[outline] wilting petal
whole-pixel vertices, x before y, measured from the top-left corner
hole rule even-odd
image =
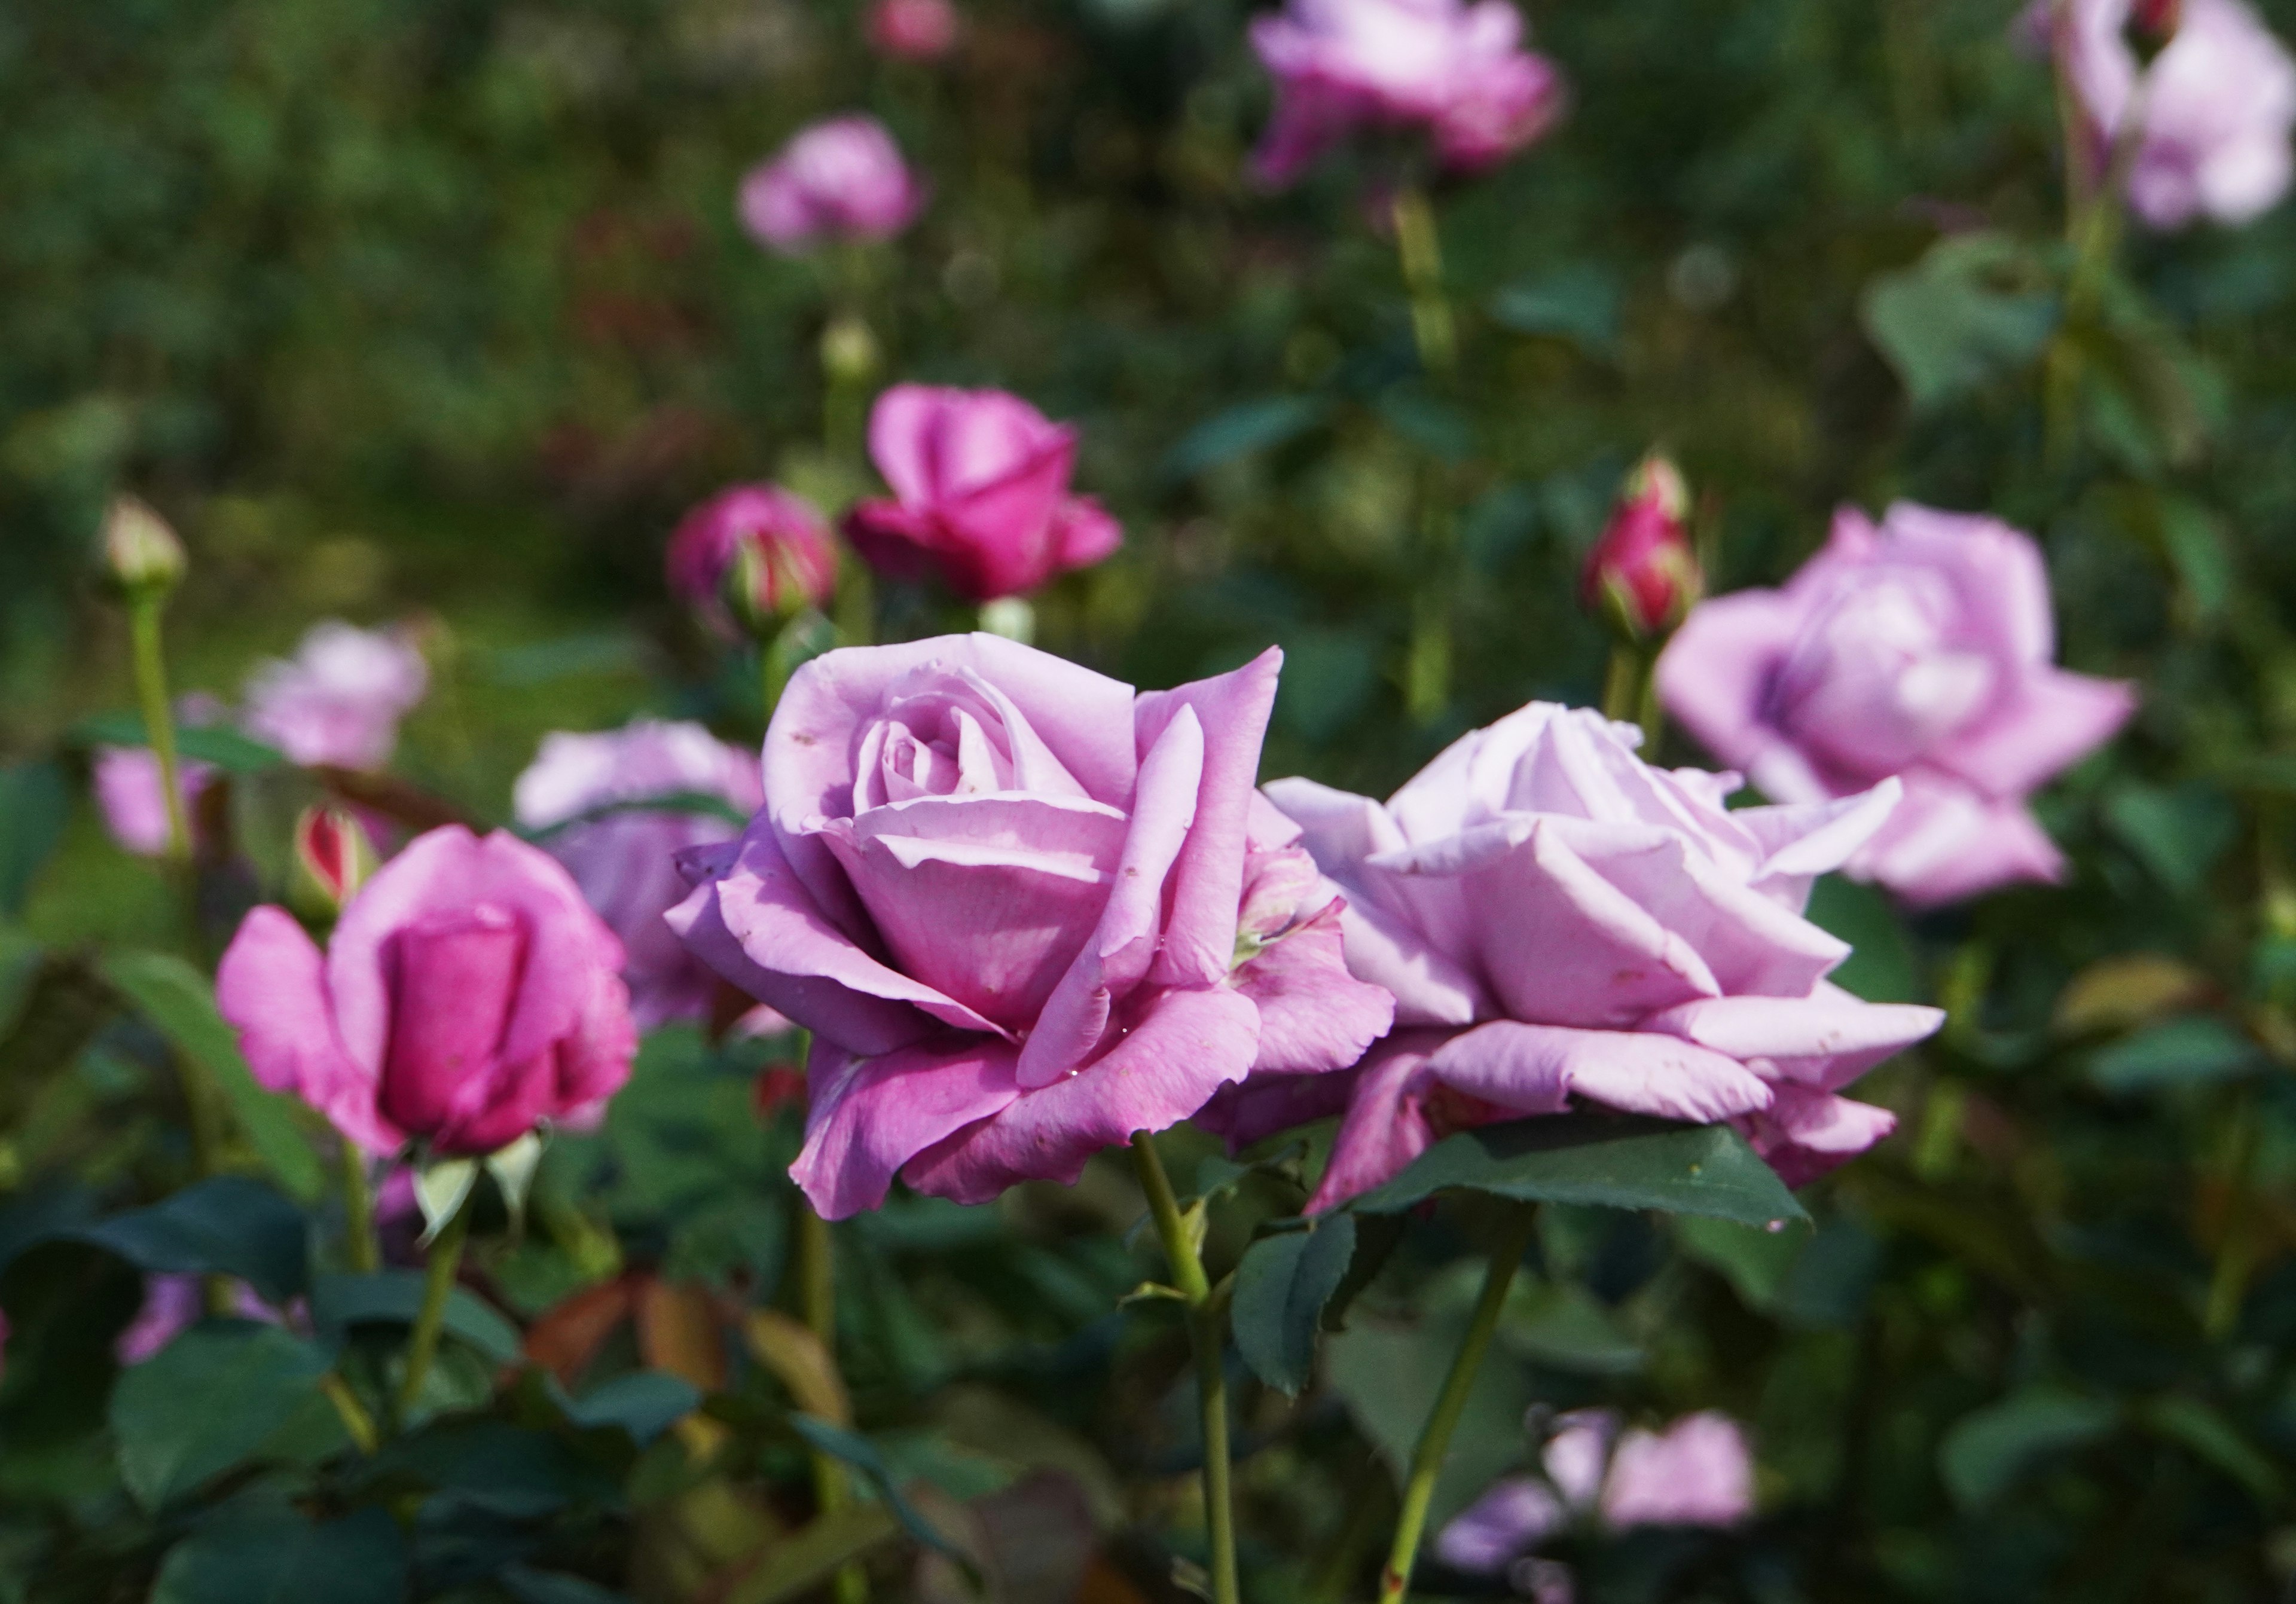
[[[936,1040],[873,1058],[854,1059],[817,1042],[808,1068],[812,1093],[804,1147],[790,1174],[824,1219],[839,1219],[881,1206],[893,1177],[912,1158],[963,1129],[1004,1109],[1021,1095],[1013,1073],[1016,1049],[993,1038],[972,1036]]]
[[[1799,1187],[1866,1151],[1892,1133],[1897,1117],[1887,1109],[1785,1082],[1778,1086],[1772,1108],[1736,1121],[1757,1151],[1789,1187]]]
[[[404,1144],[404,1135],[381,1118],[376,1108],[376,1073],[352,1060],[337,1036],[321,953],[303,929],[283,909],[265,905],[250,911],[219,963],[217,978],[217,1011],[240,1033],[241,1047],[257,1080],[270,1090],[294,1094],[326,1117],[346,1137],[373,1153],[391,1153]]]
[[[1768,1107],[1774,1095],[1766,1082],[1733,1059],[1672,1035],[1638,1031],[1590,1030],[1500,1020],[1456,1035],[1430,1057],[1429,1073],[1442,1083],[1506,1110],[1529,1115],[1560,1112],[1573,1094],[1622,1110],[1705,1124]]]
[[[1234,973],[1234,987],[1256,1004],[1260,1015],[1259,1046],[1254,1074],[1302,1075],[1345,1069],[1358,1060],[1374,1040],[1385,1034],[1395,1021],[1395,1001],[1384,988],[1356,980],[1348,972],[1342,938],[1341,902],[1335,900],[1254,956]]]

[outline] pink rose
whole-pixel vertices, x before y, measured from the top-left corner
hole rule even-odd
[[[1521,49],[1522,18],[1507,0],[1291,0],[1285,10],[1254,20],[1250,42],[1276,84],[1276,110],[1253,161],[1262,182],[1281,186],[1294,180],[1328,150],[1359,128],[1424,127],[1443,166],[1465,172],[1495,165],[1529,143],[1553,125],[1563,104],[1562,80],[1548,61]]]
[[[1781,802],[1808,803],[1858,793],[1892,774],[1902,779],[1906,797],[1887,824],[1847,863],[1850,875],[1880,882],[1920,906],[1955,901],[2014,881],[2058,880],[2063,858],[2026,806],[2028,793],[2111,737],[2135,708],[2130,686],[2057,669],[2046,569],[2032,538],[1996,520],[1898,503],[1878,528],[1853,508],[1838,513],[1828,544],[1781,590],[1747,590],[1696,608],[1659,661],[1656,683],[1664,706],[1712,752]]]
[[[870,454],[896,498],[863,502],[848,515],[845,530],[857,549],[873,567],[900,577],[930,569],[962,596],[978,602],[1036,591],[1062,572],[1098,563],[1121,545],[1122,528],[1091,499],[1069,494],[1078,441],[1074,428],[1054,424],[1020,397],[995,390],[971,391],[905,384],[888,389],[876,401],[869,424]]]
[[[896,60],[929,62],[945,56],[955,44],[959,23],[958,12],[949,0],[874,0],[869,10],[865,25],[869,43],[881,55]]]
[[[1698,598],[1703,581],[1688,535],[1689,494],[1680,473],[1668,458],[1653,453],[1631,473],[1602,536],[1588,554],[1581,577],[1581,603],[1639,641],[1673,628]]]
[[[275,747],[295,763],[373,770],[387,763],[395,747],[399,721],[422,698],[428,684],[427,667],[420,651],[397,631],[360,629],[337,619],[317,624],[305,634],[292,659],[273,659],[258,667],[245,687],[242,724],[249,734]]]
[[[2139,119],[2138,146],[2128,182],[2128,199],[2137,214],[2156,229],[2178,229],[2203,215],[2230,225],[2249,222],[2274,205],[2288,189],[2291,174],[2291,129],[2296,126],[2296,62],[2242,0],[2185,0],[2172,38],[2149,65],[2141,67],[2127,37],[2132,0],[2070,0],[2053,14],[2045,2],[2038,26],[2053,44],[2087,121],[2089,170],[2102,172],[2126,119]]]
[[[144,1363],[165,1348],[182,1330],[205,1317],[202,1277],[194,1273],[160,1273],[146,1276],[144,1297],[134,1320],[115,1338],[113,1355],[122,1368]],[[263,1302],[245,1282],[232,1282],[236,1316],[273,1324],[282,1323],[279,1313]]]
[[[1251,789],[1281,657],[1274,651],[1225,676],[1146,694],[1052,656],[991,635],[828,652],[794,675],[766,738],[764,808],[738,844],[691,855],[697,889],[671,917],[692,948],[732,981],[815,1032],[806,1145],[791,1173],[824,1215],[839,1218],[880,1204],[896,1173],[918,1190],[972,1203],[1026,1178],[1074,1179],[1094,1150],[1181,1121],[1247,1072],[1334,1070],[1352,1062],[1385,1021],[1343,972],[1327,923],[1295,916],[1240,945],[1251,832]],[[1349,1013],[1352,1029],[1316,1021],[1316,1013]]]
[[[736,824],[703,813],[630,808],[558,831],[540,843],[571,872],[586,900],[620,939],[627,956],[621,974],[629,988],[635,1021],[643,1031],[673,1019],[707,1018],[718,978],[687,952],[663,916],[688,894],[674,859],[681,850],[729,840],[739,833]],[[529,831],[543,831],[611,804],[691,793],[720,798],[749,814],[762,803],[756,758],[718,740],[699,724],[639,720],[618,731],[587,734],[556,732],[545,736],[535,762],[520,775],[513,792],[517,822]]]
[[[838,561],[825,518],[808,499],[770,483],[735,486],[695,507],[680,521],[667,547],[666,566],[669,587],[723,634],[786,618],[806,606],[821,607],[833,595]]]
[[[162,857],[168,848],[168,822],[158,757],[148,747],[102,747],[96,748],[91,766],[91,782],[97,806],[108,831],[120,847],[135,855]],[[188,820],[196,832],[201,796],[219,773],[213,765],[178,757],[178,788]],[[222,701],[209,695],[194,692],[177,700],[173,713],[179,727],[194,728],[221,724],[229,715]]]
[[[1892,1127],[1887,1112],[1833,1096],[1836,1089],[1942,1021],[1936,1009],[1865,1003],[1824,981],[1849,949],[1800,916],[1815,876],[1836,867],[1888,817],[1898,786],[1816,806],[1725,810],[1736,776],[1653,769],[1635,755],[1639,732],[1587,712],[1537,702],[1450,746],[1385,805],[1295,778],[1266,788],[1275,805],[1304,827],[1304,844],[1348,900],[1341,917],[1350,971],[1394,993],[1399,1027],[1363,1060],[1329,1166],[1310,1207],[1321,1210],[1389,1178],[1447,1131],[1567,1109],[1574,1099],[1685,1121],[1771,1119],[1751,1129],[1758,1147],[1792,1184],[1874,1142]]]
[[[802,255],[824,242],[886,240],[906,230],[921,212],[928,197],[925,185],[909,169],[890,132],[873,117],[852,113],[817,122],[799,132],[774,158],[752,169],[742,182],[739,200],[741,220],[759,241],[783,255]]]
[[[489,1154],[546,1121],[585,1123],[627,1079],[635,1043],[619,942],[586,905],[569,873],[546,854],[499,831],[481,839],[458,825],[422,834],[370,879],[345,908],[324,954],[285,910],[266,904],[249,912],[217,970],[217,1001],[261,1084],[297,1095],[328,1117],[348,1139],[377,1154],[394,1154],[412,1139],[445,1156]]]

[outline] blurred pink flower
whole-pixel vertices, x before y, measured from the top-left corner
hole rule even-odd
[[[1680,472],[1668,458],[1653,452],[1629,476],[1603,535],[1588,554],[1581,577],[1581,603],[1638,641],[1673,628],[1698,598],[1703,581],[1688,536],[1689,495]]]
[[[897,60],[929,62],[945,56],[955,44],[960,19],[951,0],[873,0],[867,15],[866,30],[870,45],[882,55]]]
[[[741,826],[707,813],[632,808],[557,831],[540,843],[570,871],[585,898],[622,941],[633,1015],[641,1031],[674,1020],[708,1018],[718,978],[687,952],[663,916],[688,894],[674,859],[680,850],[733,839]],[[536,760],[519,777],[513,792],[516,821],[529,831],[548,830],[608,805],[689,794],[721,798],[748,815],[763,802],[757,757],[718,741],[699,724],[638,720],[618,731],[586,734],[554,732],[545,736]]]
[[[836,1219],[880,1204],[897,1173],[919,1191],[974,1203],[1026,1178],[1074,1180],[1093,1151],[1182,1121],[1252,1069],[1332,1070],[1351,1063],[1384,1020],[1384,1010],[1352,1033],[1315,1021],[1360,999],[1321,926],[1290,922],[1238,967],[1255,773],[1281,658],[1274,651],[1226,675],[1150,694],[1000,637],[977,634],[827,653],[798,669],[775,716],[764,748],[766,806],[738,844],[688,855],[697,889],[672,917],[689,945],[727,978],[815,1032],[806,1145],[791,1173],[823,1215]]]
[[[838,561],[826,520],[811,501],[775,485],[762,483],[733,487],[693,508],[678,525],[668,544],[665,562],[669,587],[722,634],[767,626],[807,606],[822,607],[834,593]],[[729,595],[728,578],[738,572],[741,586]]]
[[[1641,1526],[1731,1526],[1749,1519],[1754,1508],[1752,1462],[1742,1427],[1725,1414],[1708,1410],[1683,1417],[1660,1433],[1630,1428],[1618,1441],[1602,1491],[1601,1513],[1607,1526],[1621,1530]]]
[[[2033,539],[1999,521],[1898,503],[1877,527],[1855,508],[1838,513],[1828,544],[1781,590],[1748,590],[1707,602],[1693,611],[1659,661],[1656,683],[1664,706],[1718,758],[1742,770],[1765,794],[1785,803],[1815,803],[1859,794],[1890,775],[1902,780],[1906,798],[1889,822],[1847,862],[1849,875],[1879,882],[1918,906],[1948,903],[2020,880],[2056,880],[2063,858],[2026,806],[2029,793],[2111,737],[2135,708],[2131,686],[2057,669],[2046,566]]]
[[[565,869],[543,852],[500,831],[481,839],[458,825],[426,832],[380,869],[343,910],[324,954],[285,910],[266,904],[249,912],[218,967],[216,997],[259,1083],[294,1094],[327,1116],[346,1138],[375,1153],[392,1154],[414,1139],[442,1156],[496,1151],[545,1121],[580,1124],[595,1117],[627,1078],[635,1043],[619,940],[589,909]]]
[[[1122,528],[1091,499],[1069,494],[1078,438],[1073,427],[1053,424],[1025,401],[999,390],[972,391],[903,383],[879,396],[869,423],[869,450],[895,499],[865,501],[849,512],[845,531],[863,558],[882,571],[905,577],[929,569],[962,596],[978,602],[1035,592],[1060,573],[1101,562],[1122,544]]]
[[[743,180],[739,199],[739,214],[752,235],[784,256],[803,254],[827,241],[882,240],[905,231],[921,212],[928,197],[924,184],[909,169],[890,132],[873,116],[849,114],[817,122],[799,132],[774,158],[752,169]]]
[[[316,625],[305,634],[293,659],[268,660],[253,671],[245,688],[242,724],[249,734],[275,748],[296,764],[373,769],[383,765],[394,751],[399,722],[427,692],[429,672],[420,651],[398,630],[363,630],[338,619]]]
[[[141,1363],[160,1352],[185,1328],[201,1319],[205,1313],[201,1277],[193,1273],[156,1273],[146,1276],[144,1298],[134,1321],[119,1333],[114,1343],[115,1359],[123,1367]],[[243,1282],[234,1281],[234,1313],[243,1318],[277,1325],[281,1316]]]
[[[1481,169],[1503,160],[1542,135],[1561,113],[1564,97],[1561,78],[1549,61],[1521,48],[1521,15],[1508,0],[1290,0],[1283,11],[1255,19],[1250,34],[1254,49],[1276,82],[1275,111],[1253,161],[1258,176],[1273,186],[1292,183],[1328,150],[1360,128],[1424,127],[1443,166],[1457,172]]]
[[[2128,180],[2128,199],[2136,214],[2156,229],[2181,228],[2202,215],[2229,225],[2248,222],[2273,206],[2288,189],[2292,170],[2291,131],[2296,125],[2296,61],[2243,0],[2185,0],[2172,38],[2149,65],[2141,66],[2128,37],[2132,0],[2068,0],[2054,11],[2043,0],[2038,27],[2054,45],[2087,120],[2088,148],[2077,155],[2094,172],[2103,172],[2127,119],[2136,119],[2138,146]]]
[[[168,825],[158,759],[148,747],[102,747],[95,749],[90,773],[94,798],[109,834],[127,851],[144,857],[163,856],[168,847]],[[194,692],[176,700],[174,710],[177,725],[188,729],[221,724],[229,716],[226,707],[214,696]],[[178,786],[188,817],[196,831],[199,798],[219,772],[210,764],[178,757]]]
[[[1834,1091],[1942,1022],[1936,1009],[1866,1003],[1824,980],[1849,948],[1800,916],[1816,876],[1837,866],[1888,819],[1898,786],[1810,806],[1726,810],[1736,776],[1650,767],[1636,755],[1640,732],[1589,712],[1537,702],[1454,743],[1384,805],[1298,778],[1266,787],[1275,805],[1304,827],[1304,845],[1347,900],[1341,917],[1349,970],[1396,995],[1398,1028],[1365,1056],[1313,1209],[1324,1209],[1391,1176],[1444,1133],[1495,1121],[1564,1110],[1576,1100],[1685,1121],[1738,1120],[1792,1185],[1881,1139],[1894,1123],[1886,1111],[1834,1097]]]

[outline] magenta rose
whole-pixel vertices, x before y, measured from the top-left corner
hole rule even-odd
[[[1398,1028],[1363,1060],[1327,1172],[1310,1207],[1320,1210],[1391,1177],[1441,1133],[1493,1121],[1562,1111],[1576,1101],[1693,1122],[1737,1120],[1791,1184],[1873,1144],[1892,1126],[1888,1112],[1833,1096],[1839,1087],[1942,1021],[1936,1009],[1863,1002],[1824,980],[1849,949],[1800,916],[1815,876],[1836,867],[1886,819],[1898,787],[1816,806],[1726,810],[1735,776],[1651,768],[1635,753],[1640,732],[1586,711],[1537,702],[1454,743],[1384,805],[1296,778],[1266,788],[1275,805],[1304,827],[1303,843],[1347,899],[1341,917],[1349,970],[1396,995]]]
[[[1609,522],[1581,569],[1581,603],[1637,641],[1673,629],[1698,598],[1703,581],[1688,532],[1689,493],[1680,472],[1668,458],[1652,453],[1630,474]]]
[[[2104,172],[2114,143],[2130,119],[2136,119],[2136,151],[2126,181],[2128,202],[2141,218],[2156,229],[2177,229],[2203,216],[2227,224],[2248,223],[2278,201],[2291,183],[2291,127],[2296,127],[2296,62],[2253,11],[2238,0],[2182,0],[2171,39],[2149,65],[2141,66],[2128,37],[2132,0],[2067,0],[2038,14],[2038,30],[2049,38],[2085,119],[2087,148],[2079,154],[2093,173]]]
[[[2016,881],[2058,880],[2063,857],[2026,806],[2029,793],[2113,735],[2136,706],[2129,685],[2057,669],[2046,567],[2032,538],[1997,520],[1898,503],[1878,528],[1854,508],[1838,513],[1828,544],[1781,590],[1747,590],[1696,608],[1658,662],[1656,685],[1664,706],[1709,749],[1777,801],[1805,803],[1855,794],[1893,774],[1904,782],[1906,798],[1887,824],[1846,865],[1852,877],[1878,881],[1916,905],[1945,904]]]
[[[347,1139],[377,1154],[393,1154],[414,1141],[445,1157],[490,1154],[545,1122],[586,1123],[626,1081],[636,1043],[618,939],[587,906],[568,872],[545,853],[500,831],[482,839],[457,825],[422,834],[370,878],[345,908],[324,953],[285,910],[266,904],[250,912],[220,963],[217,1002],[261,1084],[298,1096],[328,1117]]]
[[[888,239],[906,230],[922,210],[928,196],[926,186],[909,168],[890,133],[874,117],[850,113],[817,122],[799,132],[775,157],[749,172],[741,187],[738,210],[746,227],[762,242],[781,254],[800,256],[824,244]]]
[[[1469,172],[1495,165],[1537,139],[1559,116],[1564,98],[1560,77],[1547,61],[1521,48],[1521,14],[1505,0],[1291,0],[1283,11],[1255,19],[1250,33],[1253,48],[1276,83],[1276,107],[1253,163],[1262,182],[1281,185],[1293,181],[1327,151],[1359,129],[1424,129],[1443,167]]]
[[[1078,443],[1075,429],[1052,423],[1026,402],[1010,394],[902,384],[885,390],[873,409],[868,433],[870,454],[895,498],[863,502],[848,514],[845,532],[866,561],[896,577],[931,571],[962,596],[979,602],[1034,592],[1062,572],[1098,563],[1121,545],[1122,529],[1094,500],[1069,493]]]
[[[955,46],[959,27],[958,12],[950,0],[873,0],[866,15],[866,34],[873,49],[888,59],[931,62],[945,55]]]
[[[972,1203],[1026,1178],[1072,1181],[1095,1150],[1177,1124],[1254,1069],[1301,1073],[1345,1068],[1385,1025],[1386,1008],[1347,976],[1329,925],[1252,912],[1257,933],[1240,942],[1247,907],[1252,786],[1281,657],[1273,651],[1233,674],[1149,694],[1013,642],[980,634],[826,653],[794,675],[766,737],[764,808],[738,844],[691,855],[697,889],[671,918],[695,952],[743,989],[815,1032],[806,1144],[791,1173],[822,1214],[836,1219],[880,1204],[896,1174],[918,1190]]]
[[[838,559],[825,519],[808,499],[771,483],[734,486],[695,507],[680,521],[666,549],[666,574],[670,589],[723,635],[787,618],[806,606],[823,607],[835,591]]]
[[[717,977],[689,953],[663,918],[689,891],[674,862],[679,851],[732,839],[739,826],[705,812],[631,807],[554,831],[540,843],[570,872],[584,897],[621,940],[634,1018],[642,1030],[675,1019],[707,1018],[717,985]],[[638,720],[620,730],[586,734],[554,732],[545,736],[536,760],[518,777],[513,794],[516,820],[529,831],[548,831],[609,806],[684,794],[720,798],[748,814],[762,802],[756,758],[719,741],[699,724]]]
[[[417,648],[396,630],[363,630],[339,620],[328,620],[307,631],[293,659],[266,661],[250,675],[244,691],[242,724],[249,734],[275,747],[296,764],[336,765],[354,769],[380,769],[393,754],[400,721],[422,699],[428,686],[427,665]]]

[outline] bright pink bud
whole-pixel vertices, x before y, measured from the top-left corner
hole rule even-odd
[[[837,563],[826,521],[812,503],[775,485],[758,484],[734,487],[691,511],[672,536],[666,556],[668,586],[722,634],[770,634],[790,616],[808,606],[824,605],[834,591]]]
[[[365,827],[354,815],[336,808],[307,807],[296,822],[293,840],[296,868],[293,900],[300,906],[328,918],[335,917],[379,865],[380,855]]]
[[[1699,599],[1703,581],[1687,535],[1688,492],[1681,475],[1669,460],[1653,452],[1629,476],[1607,528],[1589,556],[1582,575],[1582,602],[1637,641],[1672,629]]]
[[[876,0],[870,9],[866,24],[867,37],[873,48],[887,58],[917,61],[935,61],[946,55],[955,43],[959,22],[957,12],[948,0]]]

